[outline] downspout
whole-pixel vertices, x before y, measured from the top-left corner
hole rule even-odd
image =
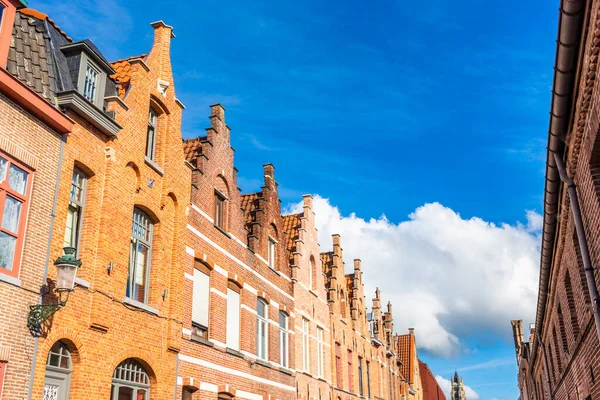
[[[583,224],[579,202],[575,183],[567,174],[562,160],[555,152],[554,157],[561,181],[566,184],[568,189],[568,193],[578,240],[581,253],[587,283],[590,296],[592,300],[592,309],[598,338],[600,339],[600,322],[599,295],[598,290],[593,272],[593,267],[590,259],[588,245]]]
[[[554,400],[554,397],[552,385],[550,378],[548,362],[547,358],[546,347],[542,341],[541,342],[540,336],[536,330],[535,335],[538,345],[542,348],[544,364],[544,368],[547,381],[549,396],[549,400]]]
[[[43,300],[46,288],[46,282],[48,274],[50,256],[51,252],[51,246],[53,234],[54,222],[55,221],[57,204],[62,167],[64,155],[64,149],[68,134],[62,134],[60,151],[54,196],[53,206],[50,221],[48,241],[42,285],[40,289],[40,304],[43,304]],[[39,344],[39,338],[37,335],[34,339],[34,347],[32,359],[32,364],[29,383],[28,396],[28,400],[32,400],[32,394],[37,356]]]

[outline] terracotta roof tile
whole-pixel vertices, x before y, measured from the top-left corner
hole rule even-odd
[[[253,213],[258,207],[258,200],[260,193],[256,192],[258,193],[245,194],[241,196],[241,208],[244,210],[246,218],[246,225],[253,222],[254,218]]]
[[[413,335],[407,334],[403,335],[398,335],[397,338],[398,358],[402,361],[402,365],[400,367],[400,371],[404,377],[408,378],[412,383],[411,368],[412,356],[411,356],[413,344]]]
[[[206,139],[206,137],[198,137],[200,138],[189,139],[183,140],[183,144],[184,154],[187,161],[193,164],[195,159],[202,153],[202,141]]]
[[[145,59],[147,55],[143,54],[138,56],[133,56],[128,58],[115,61],[110,64],[116,72],[116,73],[110,76],[114,80],[118,81],[118,93],[119,97],[123,98],[129,88],[130,84],[131,74],[131,61],[139,59]]]
[[[42,21],[47,19],[50,24],[66,38],[70,43],[74,40],[70,37],[63,31],[60,28],[52,19],[48,18],[47,14],[42,13],[36,10],[28,8],[24,8],[19,10],[20,13],[37,19],[42,20]]]
[[[301,218],[303,215],[303,213],[297,213],[283,216],[283,228],[285,233],[286,231],[287,239],[286,244],[287,248],[290,252],[294,252],[296,248],[296,241],[299,237],[299,230],[301,226]]]

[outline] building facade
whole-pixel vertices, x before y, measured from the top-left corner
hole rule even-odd
[[[50,247],[49,238],[53,232],[52,216],[56,206],[54,202],[65,143],[73,128],[73,121],[58,110],[49,101],[48,93],[33,90],[29,85],[16,77],[17,70],[24,75],[36,73],[48,77],[48,61],[46,57],[37,57],[35,64],[16,63],[15,49],[11,45],[15,20],[20,18],[20,11],[24,6],[21,2],[0,0],[0,150],[0,218],[1,222],[0,235],[0,398],[15,399],[28,397],[32,372],[31,357],[37,346],[37,339],[31,335],[27,325],[29,306],[40,302],[40,289],[45,282],[45,277],[50,260]],[[34,30],[30,33],[35,41],[43,41],[43,33]]]
[[[296,393],[294,370],[296,366],[292,350],[297,336],[294,309],[294,294],[284,228],[273,165],[263,165],[264,185],[258,193],[242,194],[237,185],[233,149],[230,143],[230,128],[226,125],[224,108],[217,103],[211,107],[210,126],[205,137],[186,140],[184,146],[187,160],[192,167],[192,194],[187,233],[184,295],[186,299],[183,318],[183,346],[179,361],[179,391],[184,399],[235,398],[294,398]]]
[[[170,55],[173,28],[160,21],[152,24],[154,39],[149,53],[109,62],[91,40],[74,41],[50,17],[13,0],[0,0],[0,116],[0,244],[0,399],[94,399],[134,400],[166,399],[390,399],[422,398],[415,343],[406,360],[394,327],[390,302],[384,309],[378,289],[369,308],[365,298],[361,260],[354,260],[351,273],[345,273],[339,234],[333,236],[333,251],[321,252],[310,195],[304,195],[301,212],[283,216],[273,164],[262,165],[263,185],[257,192],[242,194],[237,183],[230,129],[225,120],[225,109],[219,104],[211,106],[210,124],[205,136],[181,141],[182,104],[176,97]],[[66,263],[75,268],[71,281],[59,268]]]
[[[421,379],[417,349],[416,339],[413,328],[410,328],[408,334],[398,335],[394,338],[396,339],[399,351],[399,357],[402,362],[401,371],[405,379],[407,386],[407,392],[408,398],[416,400],[423,400],[423,388]]]
[[[519,373],[518,381],[522,399],[594,399],[600,396],[599,370],[600,360],[600,316],[598,293],[598,275],[595,270],[600,261],[600,140],[598,133],[600,124],[600,89],[597,81],[598,27],[600,23],[600,1],[560,1],[557,49],[548,140],[544,208],[544,221],[541,251],[540,281],[536,317],[529,340],[525,340],[520,320],[512,322]]]
[[[17,392],[24,397],[50,399],[87,398],[139,399],[166,398],[174,395],[177,354],[181,345],[181,312],[183,269],[179,262],[185,254],[181,228],[185,225],[185,210],[189,201],[190,170],[184,163],[180,131],[182,105],[175,96],[169,58],[172,28],[161,22],[154,23],[154,43],[149,55],[127,61],[127,69],[122,62],[110,64],[90,40],[75,42],[44,14],[27,8],[16,11],[8,56],[8,71],[72,121],[72,130],[63,141],[55,139],[55,150],[48,145],[50,159],[61,169],[47,168],[59,184],[46,184],[51,206],[42,201],[44,217],[36,228],[49,245],[48,250],[37,252],[52,261],[62,256],[64,248],[73,248],[74,255],[81,263],[73,291],[66,296],[54,289],[59,285],[55,268],[46,261],[37,278],[37,288],[48,278],[42,301],[45,307],[55,307],[54,314],[39,312],[36,318],[22,319],[21,324],[29,323],[30,361],[28,393]],[[9,126],[11,132],[1,137],[13,143],[26,136]],[[49,215],[54,215],[51,233],[46,228]],[[9,369],[7,392],[13,375]],[[39,298],[23,304],[41,303]],[[45,144],[40,137],[35,137],[39,144]],[[127,77],[127,90],[122,90]]]

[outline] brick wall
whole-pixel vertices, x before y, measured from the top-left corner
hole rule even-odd
[[[28,212],[20,270],[16,281],[7,282],[6,278],[0,271],[0,348],[8,357],[0,362],[7,361],[2,395],[4,399],[17,399],[27,396],[34,344],[34,340],[27,327],[27,316],[29,305],[39,303],[40,298],[39,294],[45,268],[55,187],[57,179],[61,137],[34,117],[0,93],[0,153],[3,157],[12,159],[22,163],[33,170],[32,176],[33,182],[29,209],[21,212]]]

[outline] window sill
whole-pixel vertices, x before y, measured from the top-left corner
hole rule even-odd
[[[272,368],[271,364],[266,360],[258,359],[256,360],[256,364],[258,364],[267,368]]]
[[[146,156],[145,157],[145,163],[149,166],[156,172],[160,175],[163,176],[164,174],[164,170],[158,166],[155,162],[151,160]]]
[[[214,227],[220,232],[230,239],[231,239],[231,235],[227,232],[217,225],[215,223]]]
[[[294,374],[295,373],[291,370],[285,367],[279,367],[279,371],[288,375],[293,376]]]
[[[10,276],[4,274],[0,272],[0,281],[8,283],[17,287],[21,287],[21,280],[17,278]]]
[[[191,334],[190,339],[190,340],[209,347],[214,347],[214,343],[213,343],[206,339],[202,337],[197,335]]]
[[[228,347],[224,350],[226,350],[226,354],[227,353],[240,358],[245,359],[245,356],[240,352],[234,349]]]
[[[123,303],[124,303],[143,310],[155,315],[159,314],[158,310],[148,305],[130,298],[126,297],[123,299]]]

